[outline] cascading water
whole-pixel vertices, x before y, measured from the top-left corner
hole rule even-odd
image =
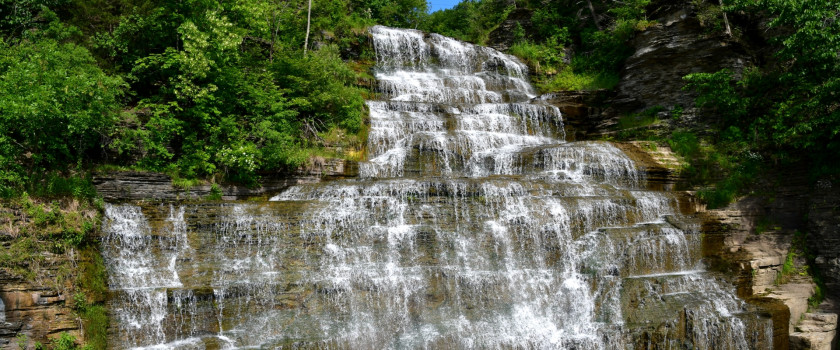
[[[618,149],[604,142],[565,142],[561,115],[557,109],[534,101],[525,66],[511,56],[434,34],[376,26],[370,30],[378,59],[375,73],[382,99],[368,102],[371,120],[368,144],[369,161],[360,164],[361,178],[292,187],[265,203],[205,203],[177,206],[107,205],[103,249],[111,279],[112,346],[116,348],[262,348],[414,349],[487,348],[592,349],[647,348],[753,349],[768,346],[770,327],[735,297],[733,289],[703,270],[697,225],[677,212],[675,199],[666,193],[645,190],[644,174]]]

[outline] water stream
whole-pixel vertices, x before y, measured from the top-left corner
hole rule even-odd
[[[407,349],[605,349],[659,348],[740,349],[768,348],[770,325],[735,296],[734,288],[705,270],[700,254],[701,239],[696,222],[680,214],[673,194],[647,190],[644,173],[617,148],[606,142],[565,142],[562,116],[557,108],[540,103],[527,79],[527,67],[511,56],[435,34],[376,26],[370,30],[378,59],[375,71],[380,99],[367,102],[371,121],[367,152],[370,160],[360,163],[360,178],[291,187],[266,202],[167,204],[107,204],[104,225],[103,251],[110,276],[111,344],[112,348],[183,349],[256,348]]]

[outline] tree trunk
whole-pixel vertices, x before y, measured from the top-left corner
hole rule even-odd
[[[720,5],[723,16],[725,27],[726,34],[730,37],[732,37],[732,34],[730,26],[726,12],[723,10],[723,6],[724,6],[722,2],[724,0],[718,0]]]
[[[304,47],[304,57],[306,57],[308,45],[308,40],[310,29],[311,12],[312,0],[308,1],[307,22],[306,33]]]
[[[598,30],[600,31],[603,29],[602,28],[599,23],[598,20],[594,7],[592,4],[591,0],[587,0],[588,6],[591,13],[592,18]]]

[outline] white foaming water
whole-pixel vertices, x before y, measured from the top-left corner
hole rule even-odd
[[[118,321],[120,338],[127,339],[134,338],[141,342],[154,344],[165,341],[166,337],[163,323],[167,315],[167,288],[178,288],[183,287],[176,268],[178,257],[190,250],[186,237],[183,208],[170,207],[168,235],[155,236],[140,208],[126,205],[119,206],[107,204],[105,210],[104,234],[103,245],[109,249],[103,250],[103,256],[108,261],[109,287],[119,295],[113,299],[110,306]]]
[[[645,174],[621,150],[605,142],[566,142],[560,110],[536,100],[524,65],[512,56],[434,34],[376,26],[370,29],[377,55],[375,73],[383,101],[368,101],[371,120],[367,161],[360,164],[361,178],[290,187],[267,203],[193,204],[178,207],[106,206],[104,252],[116,297],[111,302],[116,330],[110,344],[115,348],[180,349],[257,348],[377,349],[608,349],[649,348],[753,349],[769,343],[768,322],[747,311],[732,289],[703,269],[700,236],[694,221],[679,214],[672,194],[645,190]]]

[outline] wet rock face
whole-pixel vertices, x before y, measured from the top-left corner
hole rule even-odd
[[[601,130],[606,129],[607,115],[603,113],[606,101],[614,96],[611,91],[600,90],[598,91],[564,91],[549,93],[540,96],[536,99],[542,101],[558,108],[562,114],[566,129],[566,137],[568,141],[593,139],[595,135],[601,134]]]
[[[737,74],[752,61],[746,49],[739,44],[729,40],[725,35],[716,33],[707,35],[697,19],[691,7],[682,6],[682,8],[657,19],[658,24],[637,34],[631,44],[636,52],[627,60],[621,74],[621,79],[616,89],[618,95],[614,104],[617,108],[630,111],[641,110],[655,106],[662,106],[668,108],[678,105],[686,107],[693,105],[694,96],[682,90],[685,84],[683,77],[688,74],[702,72],[715,72],[724,68],[730,69]]]

